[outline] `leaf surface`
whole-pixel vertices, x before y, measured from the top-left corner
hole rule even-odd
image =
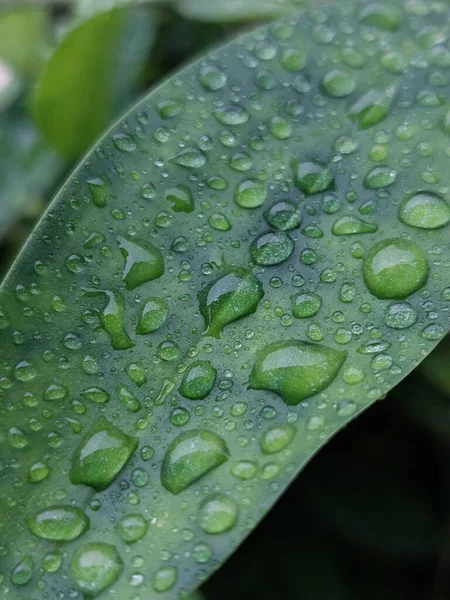
[[[63,187],[0,290],[2,416],[0,522],[3,528],[3,598],[43,600],[48,591],[65,596],[172,598],[192,590],[228,556],[269,509],[300,469],[336,431],[395,385],[427,355],[450,327],[448,288],[450,284],[447,96],[449,88],[447,30],[442,28],[442,5],[404,5],[343,2],[272,24],[215,51],[158,87],[107,133]],[[71,505],[89,517],[90,528],[74,540],[60,545],[33,536],[24,520],[35,510]]]

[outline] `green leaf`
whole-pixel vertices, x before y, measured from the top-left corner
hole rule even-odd
[[[134,86],[153,40],[155,28],[153,14],[144,8],[127,9],[120,8],[98,14],[74,27],[63,39],[49,59],[36,89],[33,100],[33,114],[46,139],[66,157],[72,160],[78,158],[104,129],[119,107],[129,101],[130,88]]]
[[[438,389],[442,393],[450,397],[450,338],[444,339],[423,363],[421,366],[421,370],[430,383]]]
[[[450,249],[447,224],[439,229],[423,229],[422,206],[419,221],[406,223],[398,216],[405,196],[437,194],[448,204],[448,133],[445,128],[448,51],[443,48],[440,5],[430,5],[427,15],[417,16],[415,3],[395,6],[357,1],[341,2],[270,25],[219,49],[162,84],[107,133],[63,187],[0,290],[2,339],[0,367],[3,470],[0,497],[4,579],[0,589],[4,597],[41,599],[86,590],[103,596],[173,597],[193,589],[228,556],[269,509],[300,469],[332,435],[406,376],[449,330]],[[81,508],[93,525],[63,549],[33,536],[24,522],[30,513],[60,505]],[[349,215],[365,222],[343,230],[335,224]],[[432,323],[442,327],[439,335],[428,335]],[[129,548],[137,530],[145,533]]]
[[[211,22],[229,22],[244,21],[256,19],[268,19],[293,13],[297,8],[305,6],[307,0],[229,0],[226,2],[213,2],[209,0],[176,0],[176,7],[182,16],[193,20]]]

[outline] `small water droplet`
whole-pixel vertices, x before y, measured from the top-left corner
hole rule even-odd
[[[219,534],[232,529],[236,524],[238,516],[238,508],[235,502],[228,495],[222,494],[217,494],[206,499],[199,508],[198,518],[200,526],[207,534]]]
[[[318,294],[307,291],[303,291],[291,296],[292,313],[295,318],[300,319],[312,317],[318,313],[322,304],[322,298]]]
[[[140,315],[136,333],[143,335],[154,332],[162,327],[166,320],[168,313],[168,307],[166,303],[162,298],[152,297],[147,299],[142,308]]]
[[[109,335],[112,347],[116,350],[124,350],[133,347],[134,343],[127,334],[125,326],[125,303],[122,295],[118,292],[114,292],[107,290],[85,290],[85,295],[89,297],[104,296],[107,301],[103,309],[99,311],[100,320],[103,328]]]
[[[295,183],[300,190],[308,196],[318,194],[331,189],[334,187],[334,177],[329,167],[317,162],[306,162],[294,161],[292,165]]]
[[[182,150],[174,156],[169,159],[171,162],[183,167],[193,169],[198,169],[204,166],[207,162],[207,158],[203,151],[197,148],[189,148],[189,147]]]
[[[364,184],[366,188],[373,189],[378,189],[387,187],[391,185],[396,181],[397,175],[396,171],[389,167],[383,166],[378,166],[369,171],[366,176],[364,180]]]
[[[115,546],[114,545],[98,542],[84,545],[76,549],[71,560],[71,572],[76,584],[80,591],[90,596],[96,596],[109,587],[117,580],[121,573],[123,568],[123,562]]]
[[[137,513],[128,514],[121,518],[116,527],[118,534],[128,543],[133,543],[141,539],[147,533],[148,527],[148,522],[141,514]]]
[[[192,213],[195,207],[194,202],[194,198],[191,190],[188,186],[182,185],[177,186],[177,187],[167,190],[164,195],[165,199],[171,204],[172,211],[179,212]]]
[[[291,424],[284,424],[280,425],[274,425],[266,429],[262,434],[260,440],[260,445],[264,454],[272,454],[280,452],[286,448],[293,438],[296,432],[296,427]]]
[[[354,92],[356,87],[356,82],[354,77],[350,74],[344,71],[338,69],[334,69],[325,75],[322,81],[323,88],[328,95],[335,98],[343,98],[348,96]]]
[[[211,364],[209,361],[197,361],[189,365],[184,374],[179,389],[180,394],[186,398],[193,400],[200,400],[206,398],[212,390],[216,379],[217,371]]]
[[[416,322],[418,317],[417,312],[408,302],[400,301],[390,303],[387,307],[384,314],[384,320],[387,326],[396,329],[405,329],[410,327]]]
[[[225,106],[218,109],[213,113],[216,119],[221,123],[228,126],[235,126],[243,124],[247,122],[249,118],[249,114],[245,108],[241,106],[237,105],[228,105],[230,106]]]
[[[267,193],[265,185],[258,181],[250,179],[241,182],[236,188],[234,197],[237,205],[243,208],[256,208],[262,205],[266,199]]]
[[[259,265],[269,266],[279,264],[288,259],[294,250],[294,243],[290,236],[283,232],[268,232],[257,237],[250,246],[250,250],[253,262]]]

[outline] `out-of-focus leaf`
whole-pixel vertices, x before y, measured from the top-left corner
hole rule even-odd
[[[400,560],[416,560],[432,557],[437,550],[441,539],[441,525],[435,513],[431,495],[427,490],[411,481],[407,474],[357,460],[350,461],[347,455],[331,457],[330,454],[316,457],[313,465],[304,472],[301,482],[301,488],[313,511],[338,534],[340,538],[361,549],[373,553]]]
[[[244,21],[258,19],[267,19],[288,14],[305,5],[307,0],[228,0],[224,1],[216,0],[179,0],[176,4],[177,10],[185,17],[189,19],[211,22],[229,22]]]
[[[0,59],[0,113],[8,109],[18,97],[22,89],[22,84],[15,71],[11,68],[9,64]]]
[[[446,337],[421,365],[421,371],[430,383],[437,388],[440,392],[449,396],[448,403],[450,411],[450,337]]]
[[[0,119],[0,238],[5,234],[10,223],[24,211],[29,204],[41,199],[44,194],[55,184],[62,172],[63,163],[56,153],[44,143],[35,127],[22,111],[14,110],[3,114]]]
[[[151,4],[167,4],[172,2],[174,0],[75,0],[75,14],[84,18],[91,16],[98,13],[103,12],[122,7],[130,7],[138,5]]]
[[[47,141],[69,159],[76,159],[102,131],[126,98],[147,57],[147,51],[154,39],[154,14],[144,8],[126,9],[122,8],[101,13],[78,25],[65,36],[48,61],[33,98],[33,114]],[[127,61],[118,58],[126,39],[131,37],[133,50],[138,54],[126,53]]]
[[[49,30],[48,13],[44,5],[37,6],[33,8],[15,9],[11,7],[10,11],[0,7],[0,57],[24,77],[33,77],[40,68],[47,45],[47,35]]]

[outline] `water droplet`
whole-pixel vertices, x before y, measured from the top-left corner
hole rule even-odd
[[[272,454],[280,452],[286,448],[293,438],[296,432],[296,427],[291,424],[287,424],[283,425],[274,425],[266,429],[262,434],[260,440],[260,445],[264,454]]]
[[[31,555],[24,555],[20,561],[13,569],[10,576],[11,582],[15,585],[23,586],[27,584],[30,580],[33,574],[34,565]]]
[[[14,369],[14,375],[17,380],[23,382],[31,381],[35,378],[37,374],[37,370],[35,366],[27,361],[22,361],[16,365]]]
[[[208,218],[208,222],[210,226],[219,231],[229,231],[232,227],[231,223],[225,215],[221,213],[214,213]]]
[[[169,161],[185,168],[197,169],[201,168],[207,163],[207,159],[205,154],[201,150],[197,148],[185,148],[178,153],[174,156],[169,159]]]
[[[135,139],[129,134],[120,133],[113,136],[113,142],[116,148],[124,152],[133,152],[137,147]]]
[[[370,233],[375,233],[378,229],[378,225],[365,222],[357,217],[351,216],[345,216],[336,220],[333,224],[331,230],[334,235],[341,236]]]
[[[326,166],[317,162],[306,162],[294,161],[292,165],[295,183],[300,190],[308,196],[310,196],[330,190],[334,187],[334,177],[330,169]]]
[[[292,313],[295,318],[299,319],[312,317],[318,313],[322,304],[322,298],[316,293],[306,291],[304,292],[300,292],[292,296],[291,295]]]
[[[177,569],[172,566],[166,566],[159,569],[154,575],[152,579],[152,583],[153,587],[156,592],[161,593],[165,592],[171,589],[175,584],[177,580],[178,574]]]
[[[356,87],[356,82],[354,77],[350,74],[344,71],[338,69],[334,69],[325,75],[322,81],[323,88],[328,95],[335,98],[342,98],[346,97],[354,92]]]
[[[17,449],[21,449],[25,448],[28,444],[28,439],[26,434],[22,431],[15,427],[11,427],[8,433],[8,439],[12,447]]]
[[[400,17],[394,6],[379,2],[374,2],[363,9],[360,15],[360,20],[365,24],[385,31],[392,32],[397,30],[400,25]]]
[[[399,218],[404,224],[423,229],[437,229],[446,226],[450,221],[450,206],[441,196],[432,192],[427,192],[423,191],[415,194],[404,199],[401,204],[399,210]]]
[[[58,571],[61,566],[62,562],[62,553],[57,549],[53,551],[46,554],[43,559],[42,564],[42,568],[48,573],[54,573]]]
[[[216,494],[203,502],[199,509],[198,518],[200,526],[207,534],[219,534],[228,531],[234,527],[237,521],[238,515],[238,508],[235,502],[228,496],[224,494]]]
[[[142,407],[141,403],[127,387],[123,385],[119,385],[117,388],[117,393],[120,401],[123,406],[130,412],[135,413],[139,411]]]
[[[26,519],[26,523],[33,534],[44,539],[56,541],[70,541],[76,539],[88,529],[90,524],[89,518],[78,508],[70,506],[51,506],[34,514]]]
[[[128,543],[133,543],[139,540],[147,533],[148,527],[148,523],[144,517],[140,514],[136,513],[137,514],[128,514],[121,518],[117,525],[117,530],[120,536]]]
[[[162,119],[169,119],[174,117],[181,113],[183,109],[183,102],[177,99],[168,99],[159,103],[157,107],[159,114]]]
[[[211,431],[195,429],[182,433],[170,443],[165,454],[161,470],[161,482],[164,487],[173,494],[179,494],[200,478],[229,459],[229,452],[225,442],[221,437]]]
[[[72,557],[70,565],[72,575],[80,591],[90,596],[96,596],[109,587],[117,580],[121,573],[123,568],[123,562],[115,546],[109,544],[97,542],[84,545],[76,549]]]
[[[255,476],[257,472],[258,468],[257,464],[253,461],[249,460],[241,460],[233,463],[231,467],[231,473],[240,479],[245,480],[249,479]]]
[[[394,329],[405,329],[410,327],[416,322],[418,317],[417,312],[408,302],[400,301],[390,303],[384,313],[385,324]]]
[[[264,212],[264,217],[268,224],[278,231],[286,231],[295,229],[300,226],[302,218],[301,215],[301,211],[297,206],[290,202],[286,201],[282,201],[275,204],[268,210]]]
[[[38,483],[42,481],[48,477],[51,473],[51,469],[45,462],[39,461],[32,464],[29,469],[27,478],[30,483]]]
[[[101,208],[105,207],[107,203],[107,187],[105,181],[99,178],[95,178],[87,181],[93,203],[98,207]]]
[[[212,65],[205,65],[200,69],[199,79],[204,88],[209,91],[216,91],[224,87],[227,81],[227,75],[217,67]]]
[[[286,404],[295,405],[327,388],[336,377],[347,356],[346,352],[335,350],[328,347],[297,340],[288,340],[271,343],[259,351],[250,376],[249,385],[250,389],[271,391],[279,395]]]
[[[181,354],[180,349],[177,343],[171,340],[166,340],[161,343],[158,346],[157,352],[159,357],[160,358],[165,361],[170,362],[178,360]]]
[[[180,185],[176,187],[168,190],[164,194],[165,199],[170,202],[172,210],[176,212],[182,212],[189,213],[193,212],[194,208],[194,200],[193,195],[189,187],[184,185]]]
[[[250,179],[241,182],[236,188],[234,197],[237,205],[243,208],[256,208],[262,205],[266,199],[267,193],[266,187],[261,182]]]
[[[123,274],[123,279],[128,290],[132,290],[145,283],[160,278],[164,273],[164,261],[161,251],[151,244],[142,240],[135,240],[131,241],[122,237],[118,238],[121,252],[126,261]]]
[[[384,120],[390,111],[393,97],[393,90],[386,90],[384,91],[371,89],[367,92],[357,101],[353,105],[349,111],[349,117],[356,121],[361,129],[367,129],[379,123]]]
[[[115,427],[104,418],[100,418],[89,431],[80,444],[74,455],[70,476],[72,483],[89,485],[97,491],[101,491],[110,486],[136,449],[138,444],[138,439],[129,436]]]
[[[168,313],[168,307],[166,303],[162,298],[152,297],[147,299],[141,311],[137,328],[135,333],[142,335],[154,332],[163,326],[166,320]]]
[[[237,105],[231,105],[229,106],[225,106],[220,108],[213,113],[216,119],[221,123],[228,126],[234,126],[243,124],[247,122],[249,118],[249,115],[247,111],[244,107]]]
[[[264,294],[261,283],[251,272],[245,269],[236,267],[230,267],[227,272],[197,294],[200,305],[200,311],[205,320],[207,328],[207,335],[218,337],[225,326],[255,312],[259,302]]]
[[[180,394],[186,398],[193,400],[200,400],[206,398],[213,388],[216,378],[217,372],[216,370],[209,361],[197,361],[189,365],[184,374],[179,390]]]
[[[124,350],[133,347],[134,343],[127,334],[125,326],[125,303],[122,295],[118,292],[114,292],[107,290],[86,290],[84,295],[94,297],[99,295],[104,296],[107,302],[103,309],[99,313],[101,323],[103,328],[109,334],[112,347],[116,350]]]
[[[369,171],[366,176],[364,180],[364,184],[366,188],[373,189],[378,189],[387,187],[391,185],[396,181],[397,175],[396,171],[388,167],[382,166],[378,166]]]
[[[102,404],[108,402],[110,395],[107,391],[102,388],[92,386],[80,392],[80,395],[89,400],[98,403]]]
[[[290,138],[292,134],[292,125],[285,118],[281,117],[273,117],[269,122],[269,129],[274,138],[280,140],[284,140]]]
[[[363,267],[363,274],[365,283],[371,293],[381,299],[403,299],[422,287],[427,281],[429,269],[426,257],[420,248],[414,243],[399,238],[395,238],[382,241],[372,247],[364,258]]]
[[[259,265],[269,266],[279,264],[288,259],[294,250],[294,243],[290,236],[283,232],[268,232],[257,237],[251,244],[250,249],[253,262]]]

